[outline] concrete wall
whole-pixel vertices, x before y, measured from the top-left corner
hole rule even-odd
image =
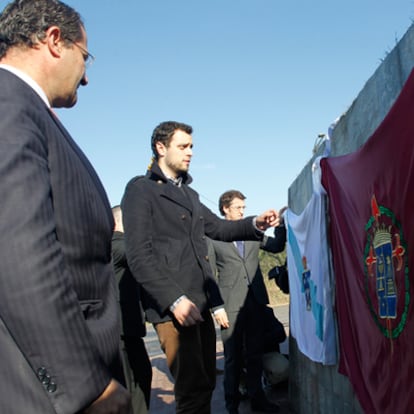
[[[332,134],[331,143],[331,156],[343,155],[354,151],[361,147],[377,128],[382,121],[399,94],[414,65],[414,25],[412,25],[393,50],[389,53],[359,94],[346,113],[341,116]],[[329,367],[310,361],[300,352],[294,339],[290,338],[289,346],[290,364],[289,392],[292,412],[299,413],[325,414],[340,413],[349,414],[362,412],[348,379],[337,372],[337,366]],[[300,214],[310,199],[312,192],[311,167],[314,157],[323,153],[323,145],[308,163],[290,187],[288,195],[289,206],[295,214]]]

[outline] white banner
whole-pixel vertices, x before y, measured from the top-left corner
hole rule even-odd
[[[326,229],[326,196],[320,181],[319,157],[313,165],[313,194],[307,206],[300,215],[295,215],[289,208],[285,214],[285,218],[287,229],[287,254],[290,294],[290,332],[295,339],[301,352],[313,361],[329,365],[337,364],[336,336],[333,313],[333,298],[334,294],[330,268]]]

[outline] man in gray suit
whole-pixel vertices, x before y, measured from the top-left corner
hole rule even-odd
[[[259,264],[259,249],[275,253],[283,250],[285,245],[286,237],[284,226],[275,227],[275,237],[264,237],[262,241],[250,241],[226,242],[209,239],[209,255],[211,266],[218,279],[219,286],[229,321],[229,328],[221,330],[225,356],[224,385],[226,407],[230,414],[238,413],[238,408],[240,400],[239,389],[240,374],[244,363],[244,350],[246,355],[247,381],[247,389],[253,411],[277,412],[279,407],[267,400],[262,388],[261,380],[263,367],[262,361],[264,341],[264,332],[266,316],[265,312],[269,300]],[[219,200],[219,211],[229,221],[239,220],[244,217],[245,203],[245,196],[239,191],[231,190],[223,193]]]
[[[86,65],[90,57],[85,29],[78,12],[56,0],[17,0],[7,5],[0,16],[0,193],[1,204],[0,233],[0,412],[10,414],[33,413],[39,414],[108,413],[131,413],[129,392],[116,380],[122,378],[119,354],[119,319],[111,258],[112,215],[105,191],[93,168],[66,130],[51,111],[51,107],[71,107],[76,103],[78,86],[87,84]]]

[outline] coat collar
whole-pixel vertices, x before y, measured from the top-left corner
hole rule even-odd
[[[182,175],[182,182],[181,191],[176,191],[180,189],[175,186],[168,179],[163,173],[160,168],[155,161],[152,166],[149,167],[147,171],[146,176],[149,180],[157,182],[159,184],[164,184],[161,191],[163,196],[182,206],[191,212],[193,211],[194,207],[192,197],[186,186],[193,181],[190,175],[186,173]]]
[[[154,161],[152,165],[148,168],[146,175],[150,180],[157,181],[161,180],[162,182],[167,183],[168,179],[164,174],[157,163]],[[192,182],[192,178],[188,173],[184,173],[182,176],[182,184],[188,185]]]

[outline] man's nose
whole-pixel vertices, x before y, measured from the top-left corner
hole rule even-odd
[[[87,73],[85,73],[82,78],[80,82],[80,85],[85,86],[88,84],[88,78],[86,74]]]

